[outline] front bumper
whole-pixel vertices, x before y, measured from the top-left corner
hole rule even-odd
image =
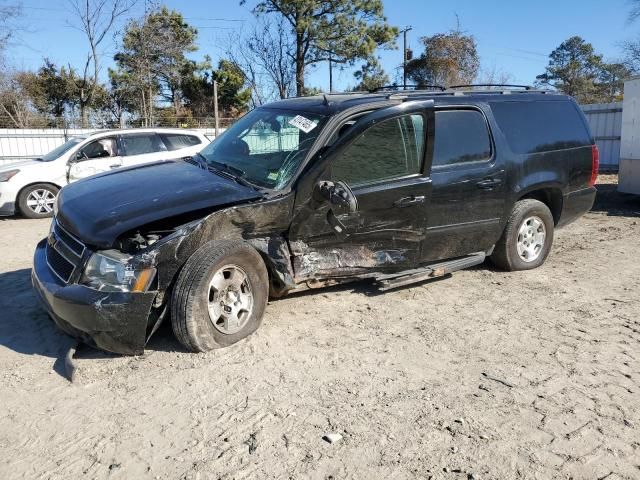
[[[11,182],[0,182],[0,216],[8,216],[16,214],[17,191]]]
[[[137,355],[143,353],[146,341],[150,313],[156,292],[135,293],[115,292],[101,292],[83,285],[62,283],[51,271],[47,263],[45,253],[46,239],[40,242],[36,248],[32,273],[32,284],[40,302],[58,326],[65,332],[99,348],[113,353]]]

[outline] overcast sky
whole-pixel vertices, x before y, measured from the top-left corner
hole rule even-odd
[[[409,45],[418,55],[420,51],[419,38],[455,28],[457,14],[463,30],[475,36],[483,67],[510,74],[515,83],[532,84],[537,74],[543,73],[550,52],[564,40],[578,34],[593,44],[597,52],[603,54],[607,60],[614,60],[620,56],[619,42],[640,36],[640,23],[628,25],[629,0],[540,0],[533,2],[498,0],[443,0],[438,2],[431,0],[385,0],[385,12],[391,24],[402,27],[409,26],[414,28],[409,34]],[[86,55],[86,45],[82,34],[72,27],[73,19],[68,9],[66,0],[24,0],[23,32],[11,48],[10,57],[13,64],[20,68],[37,69],[45,56],[59,65],[81,66]],[[257,2],[248,0],[246,6],[241,7],[238,0],[166,0],[166,5],[183,13],[187,21],[199,29],[199,50],[191,57],[200,58],[208,53],[216,61],[223,55],[221,44],[232,29],[238,29],[252,21],[251,6]],[[402,61],[401,41],[400,37],[397,50],[379,52],[383,65],[393,80]],[[322,63],[309,73],[307,85],[328,88],[328,66]],[[353,70],[335,71],[335,84],[338,89],[354,85]],[[111,65],[115,44],[111,41],[105,48],[103,76],[106,79],[106,67]],[[144,0],[140,1],[133,14],[141,15],[144,10]]]

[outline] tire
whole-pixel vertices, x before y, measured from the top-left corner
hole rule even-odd
[[[496,245],[493,253],[490,258],[494,265],[507,271],[513,271],[528,270],[536,268],[543,264],[549,253],[553,242],[554,228],[554,221],[550,210],[544,203],[533,199],[525,199],[516,202],[508,220],[503,233]],[[540,233],[544,233],[544,240],[541,239]],[[527,226],[523,225],[527,220]],[[524,235],[520,234],[524,231]]]
[[[226,241],[214,241],[206,244],[196,251],[188,260],[179,274],[171,297],[171,320],[174,333],[179,342],[190,351],[203,352],[231,345],[249,336],[260,326],[268,298],[269,288],[269,280],[266,266],[257,251],[246,243]]]
[[[47,218],[53,216],[53,203],[60,189],[52,184],[39,184],[31,185],[23,189],[18,196],[18,208],[21,214],[25,217],[33,219]]]

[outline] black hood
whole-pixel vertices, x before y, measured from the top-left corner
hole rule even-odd
[[[183,161],[169,161],[152,163],[106,173],[85,179],[69,185],[62,189],[59,196],[57,220],[68,230],[90,245],[102,248],[110,248],[118,237],[128,231],[149,223],[196,210],[227,206],[262,197],[260,193],[250,188]]]

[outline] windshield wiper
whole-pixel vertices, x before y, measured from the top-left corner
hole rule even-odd
[[[244,178],[245,172],[238,168],[222,162],[213,161],[208,159],[199,153],[196,155],[205,161],[207,169],[219,175],[233,180],[242,185],[255,190],[260,191],[259,187]]]

